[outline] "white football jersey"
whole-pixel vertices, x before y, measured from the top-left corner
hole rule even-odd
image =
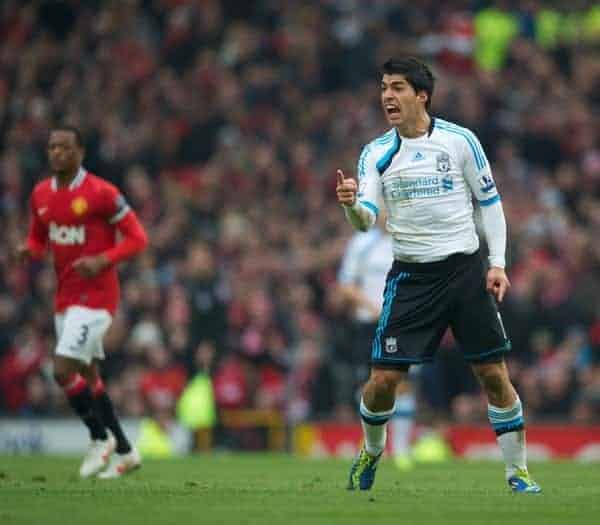
[[[356,233],[350,240],[343,257],[338,277],[338,281],[343,284],[358,286],[363,294],[375,305],[382,306],[386,277],[393,263],[392,240],[390,235],[377,227],[365,232]],[[360,306],[355,313],[355,319],[362,322],[375,322],[378,318],[368,309]]]
[[[387,211],[386,228],[393,236],[393,253],[395,258],[402,261],[431,262],[443,259],[454,253],[473,253],[479,248],[479,242],[473,217],[473,196],[483,206],[488,206],[500,200],[491,172],[489,164],[478,139],[470,130],[438,118],[433,118],[428,134],[415,138],[403,138],[394,127],[380,137],[364,147],[358,162],[359,191],[357,200],[377,214],[379,203],[383,202]]]

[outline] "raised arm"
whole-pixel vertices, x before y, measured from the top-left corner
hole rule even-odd
[[[381,184],[380,177],[372,158],[370,147],[366,145],[361,154],[358,164],[358,174],[359,180],[358,184],[353,178],[346,178],[342,170],[337,170],[337,185],[336,190],[338,201],[342,204],[347,218],[354,228],[360,231],[366,231],[375,224],[379,211],[376,203],[381,202]]]

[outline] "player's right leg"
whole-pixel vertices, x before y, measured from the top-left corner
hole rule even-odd
[[[394,412],[396,388],[399,383],[406,380],[410,365],[419,364],[431,360],[447,325],[444,313],[446,306],[446,287],[440,285],[440,265],[403,263],[395,261],[387,277],[382,312],[374,335],[371,356],[371,375],[364,388],[360,406],[360,413],[365,439],[365,443],[351,468],[349,488],[370,489],[373,484],[377,464],[385,447],[387,423]]]
[[[107,466],[111,454],[114,449],[114,439],[109,436],[103,423],[95,408],[95,404],[88,384],[79,372],[82,364],[76,360],[56,355],[54,359],[54,377],[65,393],[70,406],[79,417],[87,428],[90,435],[90,443],[88,451],[80,467],[80,476],[85,478],[94,475]]]
[[[364,444],[352,464],[349,478],[348,489],[369,490],[373,485],[378,462],[385,448],[387,433],[387,424],[394,411],[396,386],[406,377],[406,371],[372,368],[370,378],[364,387],[360,405],[360,415],[364,438]]]
[[[93,475],[105,468],[114,449],[115,443],[114,438],[109,435],[97,410],[90,387],[81,373],[90,363],[92,356],[93,348],[97,338],[103,336],[104,330],[97,330],[102,327],[94,317],[92,310],[75,307],[70,307],[62,314],[55,315],[55,322],[58,341],[53,362],[55,379],[65,392],[70,405],[86,426],[90,434],[90,446],[80,468],[80,475],[85,478]]]

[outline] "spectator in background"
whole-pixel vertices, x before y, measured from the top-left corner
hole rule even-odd
[[[3,408],[9,412],[25,412],[30,408],[37,406],[41,408],[39,392],[48,390],[47,386],[43,381],[41,382],[38,374],[46,354],[46,349],[36,333],[32,325],[24,327],[15,339],[15,345],[9,349],[0,359],[0,393],[2,394]]]
[[[230,299],[230,294],[226,282],[218,273],[215,258],[209,245],[202,242],[193,242],[188,249],[185,264],[185,289],[188,295],[191,308],[190,323],[189,327],[190,333],[190,347],[195,347],[204,340],[210,340],[215,341],[218,348],[222,348],[225,343],[227,324],[227,304]]]
[[[166,347],[160,344],[151,344],[146,348],[145,353],[147,368],[142,374],[140,378],[140,390],[143,397],[151,410],[163,410],[167,411],[174,407],[185,386],[187,378],[186,372],[183,366],[173,361]]]

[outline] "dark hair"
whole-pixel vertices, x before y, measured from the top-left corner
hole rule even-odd
[[[407,81],[417,93],[424,90],[428,96],[425,107],[428,111],[431,105],[431,101],[434,89],[435,79],[431,71],[427,65],[413,57],[399,59],[390,59],[385,62],[381,69],[381,73],[390,75],[395,74],[403,75]]]
[[[63,131],[72,133],[75,137],[76,143],[79,147],[84,148],[84,143],[82,134],[80,130],[74,126],[70,125],[56,125],[51,128],[50,133],[57,131]]]

